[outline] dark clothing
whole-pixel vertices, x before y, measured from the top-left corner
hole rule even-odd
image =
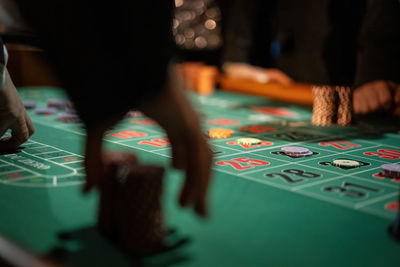
[[[225,35],[225,42],[223,56],[223,61],[240,61],[267,67],[277,67],[297,81],[321,84],[354,84],[358,85],[373,80],[391,80],[400,83],[400,3],[396,0],[322,0],[318,1],[310,0],[272,0],[268,1],[258,0],[232,0]],[[277,53],[277,43],[279,48]]]
[[[171,24],[172,2],[163,0],[155,1],[109,1],[69,0],[60,1],[48,0],[17,0],[23,15],[39,37],[42,46],[49,56],[62,81],[65,88],[74,102],[82,118],[87,125],[100,122],[109,116],[122,114],[142,102],[144,98],[153,97],[163,88],[168,63],[172,53],[171,36]]]

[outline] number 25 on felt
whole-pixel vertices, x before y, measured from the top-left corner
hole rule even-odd
[[[270,164],[269,162],[256,159],[250,159],[246,157],[241,157],[239,158],[234,158],[236,159],[222,161],[216,162],[217,165],[224,166],[229,165],[235,169],[236,170],[242,170],[254,168],[254,166],[265,166]]]

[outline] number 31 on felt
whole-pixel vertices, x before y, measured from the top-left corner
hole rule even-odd
[[[229,165],[235,169],[236,170],[243,170],[247,169],[254,168],[254,166],[263,166],[271,164],[269,162],[256,159],[250,159],[246,157],[241,157],[239,158],[234,158],[236,159],[222,161],[216,162],[217,165],[224,166]]]

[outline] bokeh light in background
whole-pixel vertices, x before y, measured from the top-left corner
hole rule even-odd
[[[173,23],[173,33],[175,42],[180,48],[190,50],[213,50],[218,48],[222,45],[221,32],[221,14],[220,9],[215,0],[175,0],[175,7]]]

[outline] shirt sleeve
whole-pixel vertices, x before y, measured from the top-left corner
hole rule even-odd
[[[357,86],[367,82],[377,80],[388,80],[400,83],[400,6],[400,1],[396,0],[368,0],[367,7],[359,37],[358,45],[357,58],[356,77],[355,82]]]

